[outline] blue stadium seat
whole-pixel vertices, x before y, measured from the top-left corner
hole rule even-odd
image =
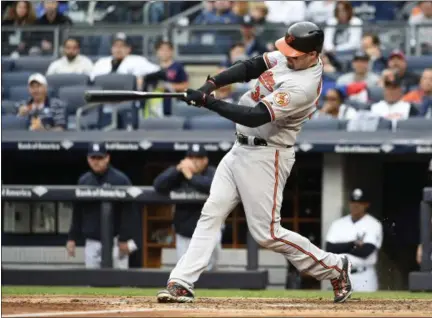
[[[429,130],[427,131],[432,131],[432,119],[428,119],[421,117],[415,117],[405,120],[401,120],[397,122],[397,126],[396,127],[398,131],[417,130],[417,131],[422,130],[424,131]]]
[[[170,117],[156,118],[140,119],[139,125],[139,129],[146,130],[183,130],[184,124],[185,124],[185,120],[184,118],[175,116]]]
[[[392,128],[392,122],[389,120],[382,118],[380,118],[378,125],[377,130],[391,130]]]
[[[415,72],[421,72],[427,67],[432,67],[432,55],[424,55],[422,56],[407,56],[407,61],[408,69]]]
[[[27,128],[27,119],[22,117],[18,117],[15,115],[2,115],[1,118],[1,126],[2,130],[26,130]]]
[[[94,85],[101,87],[105,90],[134,90],[136,87],[136,78],[134,75],[126,74],[117,74],[113,73],[104,75],[96,76],[94,80]]]
[[[368,87],[368,94],[369,98],[372,102],[376,102],[380,101],[384,99],[384,93],[382,88],[377,86],[373,86],[375,87]]]
[[[207,115],[202,116],[196,116],[187,118],[185,125],[185,129],[196,130],[235,130],[235,123],[225,118],[219,116]]]
[[[16,102],[9,100],[2,100],[1,103],[1,113],[2,115],[7,114],[15,114],[17,110],[16,103]]]
[[[14,70],[17,71],[28,71],[34,73],[40,73],[45,74],[49,66],[54,59],[52,57],[32,56],[24,56],[26,57],[21,57],[15,60],[14,61]]]
[[[338,130],[340,126],[339,122],[337,119],[325,118],[318,118],[310,120],[309,120],[304,124],[303,129],[304,130]]]
[[[45,75],[48,69],[50,64],[58,58],[51,56],[39,56],[41,55],[33,56],[22,56],[14,60],[14,70],[19,71],[25,71],[27,70],[33,73],[37,72]]]
[[[9,72],[13,70],[14,64],[13,60],[4,58],[2,56],[1,63],[1,69],[2,73],[7,72]]]
[[[88,84],[89,82],[89,78],[87,75],[83,74],[52,74],[54,75],[49,75],[45,78],[47,78],[48,86],[53,89],[57,93],[60,88],[66,86],[70,86],[77,85],[84,86]]]
[[[17,102],[27,100],[30,96],[29,92],[28,87],[27,85],[23,86],[22,85],[20,86],[11,87],[9,90],[8,99]]]
[[[199,116],[217,114],[209,110],[203,107],[198,107],[190,106],[186,104],[182,105],[178,105],[174,105],[172,109],[172,115],[176,116],[187,117]]]
[[[3,73],[2,76],[2,85],[7,91],[10,87],[27,85],[28,79],[32,73],[30,72],[25,71],[23,72],[11,72]]]
[[[84,94],[86,90],[102,89],[98,87],[83,85],[74,85],[72,86],[68,86],[60,87],[58,93],[58,98],[63,101],[67,104],[67,112],[71,115],[75,115],[78,108],[83,106],[87,104],[86,100],[84,98]]]

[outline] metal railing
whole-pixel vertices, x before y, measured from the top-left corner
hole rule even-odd
[[[2,27],[2,46],[16,46],[20,36],[27,35],[27,39],[39,41],[37,35],[51,33],[53,49],[51,54],[56,57],[61,54],[61,46],[65,38],[69,36],[80,37],[87,39],[91,37],[110,37],[117,32],[123,32],[136,40],[140,38],[140,42],[134,46],[135,53],[153,57],[154,51],[153,45],[159,38],[167,38],[172,41],[176,49],[178,59],[185,61],[207,60],[209,62],[218,62],[226,52],[221,53],[223,47],[228,49],[231,43],[240,37],[240,25],[199,25],[181,26],[172,24],[180,17],[176,16],[167,20],[161,25],[147,25],[113,24],[89,26],[85,25],[76,25],[68,27],[53,27],[31,26],[17,28],[8,26]],[[388,22],[361,26],[364,32],[373,32],[379,34],[384,45],[393,48],[405,49],[407,55],[421,55],[421,42],[419,38],[426,28],[432,28],[431,24],[424,24],[412,26],[399,22]],[[281,25],[266,25],[264,29],[257,28],[263,34],[284,34],[287,26]],[[184,53],[184,49],[194,45],[200,48],[206,48],[206,52]],[[84,46],[81,53],[88,55],[98,55],[91,52]],[[263,42],[269,42],[275,40],[272,36],[263,36]],[[109,48],[105,54],[109,55]],[[198,10],[194,7],[189,10]],[[110,39],[107,43],[110,47]],[[30,43],[36,45],[41,43]],[[149,8],[150,4],[145,7]]]

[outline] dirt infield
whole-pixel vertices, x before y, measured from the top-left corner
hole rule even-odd
[[[371,300],[353,299],[344,304],[333,304],[330,299],[308,300],[304,299],[260,298],[198,298],[194,304],[157,304],[155,297],[100,297],[84,296],[78,297],[50,296],[45,297],[39,296],[3,296],[2,301],[2,317],[131,317],[258,317],[288,317],[292,316],[341,317],[360,317],[370,316],[379,317],[387,316],[411,317],[432,317],[432,301],[411,299],[407,300]]]

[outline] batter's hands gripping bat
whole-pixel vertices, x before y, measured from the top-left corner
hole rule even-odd
[[[119,90],[90,90],[85,92],[85,100],[89,103],[115,103],[120,102],[141,100],[153,98],[177,98],[181,99],[186,98],[187,95],[186,92],[182,93],[172,93],[156,92],[158,93],[150,92],[131,91]]]

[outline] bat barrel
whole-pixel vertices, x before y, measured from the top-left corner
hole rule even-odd
[[[186,95],[186,93],[173,93],[169,92],[167,93],[161,92],[161,93],[133,91],[111,90],[90,90],[85,92],[85,100],[90,103],[115,103],[128,101],[132,101],[143,100],[153,98],[184,98]]]

